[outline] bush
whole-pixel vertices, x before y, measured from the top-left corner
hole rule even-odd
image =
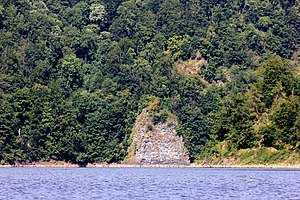
[[[152,131],[153,130],[153,126],[150,124],[147,125],[147,130],[150,131]]]
[[[153,123],[156,124],[161,123],[165,123],[167,120],[168,116],[169,116],[167,111],[165,110],[163,110],[157,114],[156,113],[153,117]]]

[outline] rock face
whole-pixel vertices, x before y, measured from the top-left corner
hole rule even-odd
[[[147,164],[151,165],[156,164],[162,165],[167,164],[184,165],[189,163],[188,151],[184,146],[183,138],[176,134],[176,128],[177,122],[175,117],[169,116],[165,123],[158,123],[154,125],[152,121],[152,117],[145,108],[137,118],[133,132],[132,138],[133,142],[129,148],[129,156],[124,162],[134,164]]]

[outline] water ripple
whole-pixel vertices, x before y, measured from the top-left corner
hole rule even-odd
[[[197,199],[220,199],[224,200],[229,199],[300,199],[300,171],[292,170],[226,169],[160,168],[102,168],[86,169],[82,168],[66,169],[38,168],[14,168],[10,169],[0,169],[0,199],[11,199],[18,200],[29,199],[73,199],[77,200],[86,199],[108,199],[132,200],[136,199],[140,200],[149,199],[184,199],[188,200]]]

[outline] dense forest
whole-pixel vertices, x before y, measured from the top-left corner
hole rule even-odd
[[[173,113],[178,119],[177,133],[183,137],[192,161],[196,160],[205,152],[214,146],[225,141],[229,149],[241,149],[270,147],[280,150],[300,151],[300,68],[299,64],[300,0],[107,0],[0,0],[0,160],[2,164],[6,163],[56,160],[76,163],[99,162],[118,162],[124,159],[131,141],[130,135],[136,118],[147,105],[155,100],[159,100],[159,111],[155,118],[157,122],[164,121],[166,113]]]

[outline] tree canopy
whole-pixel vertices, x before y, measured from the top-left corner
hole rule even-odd
[[[259,147],[270,147],[300,151],[300,89],[299,42],[300,38],[299,9],[299,1],[245,0],[220,1],[210,0],[94,0],[90,1],[86,0],[0,0],[0,163],[27,162],[41,160],[57,160],[77,163],[96,162],[119,162],[125,158],[136,116],[151,102],[151,97],[159,99],[159,109],[169,111],[178,117],[178,134],[182,135],[192,161],[198,158],[209,143],[227,141],[235,148],[239,149]]]

